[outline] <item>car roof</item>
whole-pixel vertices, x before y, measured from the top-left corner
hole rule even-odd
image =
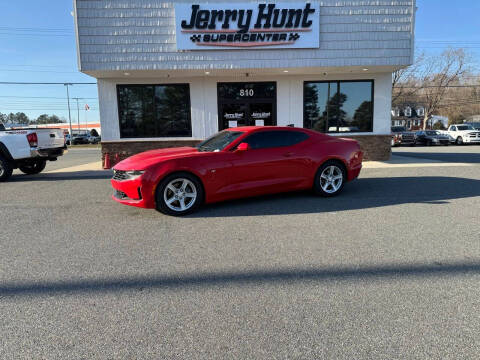
[[[277,131],[281,130],[286,131],[291,131],[302,132],[311,134],[316,135],[321,135],[321,133],[311,130],[303,128],[294,127],[286,126],[242,126],[240,127],[230,128],[223,130],[226,131],[234,131],[249,132],[262,131],[271,131],[269,130]]]

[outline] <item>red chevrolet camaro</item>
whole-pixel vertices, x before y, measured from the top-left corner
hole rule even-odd
[[[362,153],[356,140],[334,137],[307,129],[287,127],[242,127],[224,130],[214,135],[195,147],[188,147],[161,149],[144,152],[128,158],[118,163],[114,168],[114,175],[111,181],[114,191],[113,199],[123,204],[147,208],[155,208],[163,213],[171,215],[184,215],[199,207],[203,203],[211,203],[231,199],[312,188],[316,194],[323,196],[333,196],[341,191],[345,183],[358,177],[362,166]]]

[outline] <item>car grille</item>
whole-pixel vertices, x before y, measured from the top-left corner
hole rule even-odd
[[[113,180],[119,181],[123,181],[128,179],[129,177],[126,171],[118,170],[114,170]]]
[[[414,134],[412,133],[402,133],[401,136],[402,142],[413,142],[414,140]]]
[[[127,194],[121,191],[117,190],[114,191],[114,196],[119,199],[124,199],[128,198]]]
[[[469,138],[474,139],[480,139],[480,133],[469,133],[468,136],[469,134]]]

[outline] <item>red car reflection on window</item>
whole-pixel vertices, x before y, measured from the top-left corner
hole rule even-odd
[[[306,189],[311,189],[317,194],[323,196],[333,196],[338,194],[346,183],[358,177],[362,166],[363,155],[357,142],[353,140],[331,136],[306,129],[287,127],[243,127],[224,130],[207,139],[198,146],[152,150],[135,155],[120,162],[114,167],[114,175],[111,181],[114,191],[113,199],[123,204],[147,208],[155,208],[163,213],[171,215],[184,215],[196,209],[203,203],[212,203],[230,199]]]

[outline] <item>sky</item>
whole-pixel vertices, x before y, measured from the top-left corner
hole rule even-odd
[[[77,59],[71,0],[18,0],[12,1],[0,0],[0,81],[31,82],[95,82],[94,78],[78,72]],[[471,54],[479,71],[480,55],[480,0],[417,0],[416,28],[415,33],[417,51],[423,50],[430,53],[439,53],[450,46],[466,48]],[[0,84],[0,113],[24,112],[31,118],[35,118],[42,114],[55,114],[68,119],[68,115],[65,85],[6,85]],[[80,122],[99,122],[98,103],[97,85],[75,85],[70,88],[70,98],[79,98]],[[77,122],[77,109],[76,100],[71,100],[71,112],[72,122]],[[90,105],[90,111],[84,111],[85,104]]]

